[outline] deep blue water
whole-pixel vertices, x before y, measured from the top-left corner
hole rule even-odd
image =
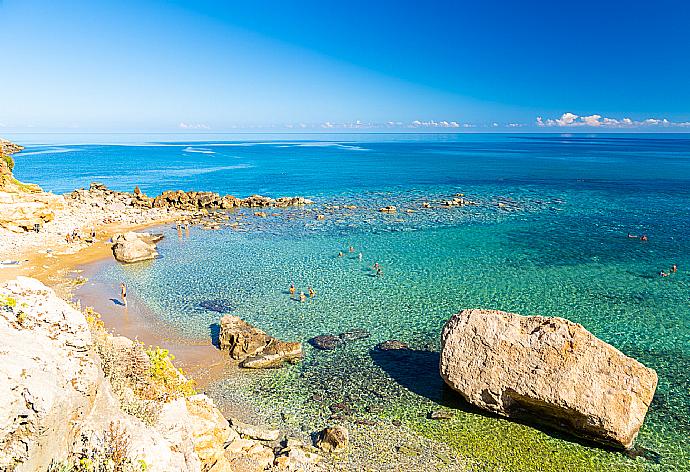
[[[305,360],[297,366],[269,373],[252,373],[214,386],[217,397],[242,395],[265,398],[268,407],[309,418],[324,416],[306,401],[313,393],[350,401],[358,408],[380,402],[387,417],[400,419],[415,429],[453,444],[459,453],[508,470],[624,470],[631,469],[686,470],[690,459],[690,313],[690,135],[489,135],[143,136],[13,136],[28,148],[16,157],[16,177],[60,193],[98,181],[118,190],[132,190],[136,184],[151,195],[167,189],[208,190],[243,196],[258,193],[274,196],[301,195],[314,199],[325,220],[318,220],[310,209],[284,209],[263,219],[244,211],[230,216],[243,226],[212,231],[193,230],[190,237],[179,239],[171,229],[160,247],[162,258],[145,266],[110,266],[96,277],[107,284],[126,279],[132,291],[146,300],[155,314],[193,336],[207,336],[219,316],[198,306],[207,299],[225,299],[234,313],[281,337],[305,342],[314,335],[366,328],[372,337],[327,354],[307,347]],[[450,315],[466,307],[486,307],[531,314],[562,316],[581,323],[596,335],[659,372],[659,388],[637,443],[654,460],[632,459],[526,426],[462,411],[437,434],[422,418],[427,410],[448,403],[448,394],[435,372],[440,328]],[[409,343],[417,358],[383,359],[370,349],[378,342],[393,337]],[[301,291],[313,285],[318,297],[302,305],[284,293],[292,280]],[[437,203],[462,192],[478,206],[448,209]],[[680,272],[664,279],[656,274],[677,263]],[[384,278],[373,277],[370,266],[377,261],[384,267]],[[376,210],[391,203],[401,210],[393,216]],[[336,254],[352,244],[357,251],[340,259]],[[628,233],[649,235],[647,242],[627,238]]]

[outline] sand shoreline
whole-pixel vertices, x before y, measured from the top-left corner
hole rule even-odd
[[[165,348],[175,355],[177,365],[202,388],[213,380],[218,380],[226,375],[226,370],[236,369],[213,344],[210,336],[206,339],[194,339],[183,336],[172,326],[163,322],[150,311],[144,301],[131,295],[127,310],[114,301],[119,295],[119,289],[89,282],[90,275],[108,264],[118,264],[113,257],[110,240],[112,234],[128,231],[154,230],[180,218],[178,214],[166,218],[154,220],[143,224],[128,225],[109,223],[96,228],[96,242],[89,244],[76,243],[69,245],[59,241],[49,241],[39,252],[28,247],[18,254],[3,254],[2,259],[9,258],[22,261],[20,265],[0,268],[0,283],[22,276],[36,278],[53,289],[63,298],[86,307],[90,307],[100,314],[109,331],[149,345]]]

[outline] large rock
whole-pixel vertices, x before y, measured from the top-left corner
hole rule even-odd
[[[156,235],[145,233],[128,232],[121,234],[117,234],[112,237],[113,244],[112,249],[115,259],[124,263],[133,263],[153,259],[157,257],[158,253],[156,249],[156,242],[161,239]]]
[[[230,315],[226,315],[221,318],[219,340],[221,350],[228,350],[231,358],[238,360],[243,360],[249,357],[254,356],[261,352],[271,342],[272,338],[263,331],[255,327],[238,317]]]
[[[257,369],[270,368],[277,368],[281,367],[286,363],[297,363],[303,356],[302,344],[298,342],[285,342],[274,339],[270,344],[257,355],[245,359],[240,363],[240,367]]]
[[[219,342],[221,350],[227,350],[232,358],[240,361],[240,367],[257,369],[262,368],[275,368],[280,367],[287,363],[295,363],[303,357],[302,345],[298,342],[284,342],[269,335],[238,317],[230,315],[221,317],[220,324]]]
[[[528,418],[610,446],[630,448],[643,422],[657,385],[656,373],[593,335],[582,326],[564,319],[521,315],[491,310],[463,310],[448,321],[443,329],[440,373],[447,384],[462,395],[469,403],[503,416]]]

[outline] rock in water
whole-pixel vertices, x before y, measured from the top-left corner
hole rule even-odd
[[[267,334],[236,316],[226,315],[221,318],[219,340],[221,350],[228,350],[232,359],[241,360],[240,367],[256,369],[281,367],[286,363],[297,363],[302,357],[302,345],[298,342],[284,342]]]
[[[473,309],[462,311],[451,318],[443,328],[440,373],[445,382],[472,404],[503,416],[526,418],[545,423],[561,430],[614,447],[630,448],[643,422],[657,385],[657,373],[592,335],[582,326],[562,318],[550,318],[539,316],[526,316],[498,311]]]
[[[376,345],[376,349],[380,351],[401,350],[407,350],[410,348],[407,344],[397,340],[387,340]]]
[[[303,357],[302,345],[298,342],[286,342],[274,340],[256,356],[246,358],[240,363],[240,367],[257,369],[258,368],[276,368],[281,367],[286,363],[296,363]]]
[[[332,335],[319,335],[310,339],[309,343],[316,348],[320,350],[333,350],[343,343],[340,337]]]
[[[214,299],[210,300],[205,300],[199,303],[200,307],[210,311],[221,313],[225,313],[230,312],[234,310],[234,308],[230,301],[223,299]]]
[[[271,341],[271,337],[261,330],[251,325],[238,317],[230,315],[226,315],[221,318],[219,340],[221,349],[229,351],[230,357],[237,360],[243,360],[249,357],[256,355],[265,349]]]

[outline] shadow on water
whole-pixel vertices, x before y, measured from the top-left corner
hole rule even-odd
[[[220,343],[219,339],[220,331],[220,324],[218,323],[211,323],[209,326],[209,330],[212,344],[217,348],[220,349]]]
[[[649,461],[657,464],[662,461],[659,453],[637,446],[628,451],[624,451],[569,434],[550,425],[542,423],[534,416],[526,416],[514,418],[505,418],[475,407],[463,399],[461,395],[448,387],[439,374],[440,355],[438,352],[407,349],[388,350],[384,351],[375,349],[370,352],[373,362],[387,373],[393,380],[406,389],[436,403],[441,406],[501,421],[509,421],[536,429],[554,438],[582,445],[582,446],[602,449],[614,452],[620,452],[631,458],[642,457]]]

